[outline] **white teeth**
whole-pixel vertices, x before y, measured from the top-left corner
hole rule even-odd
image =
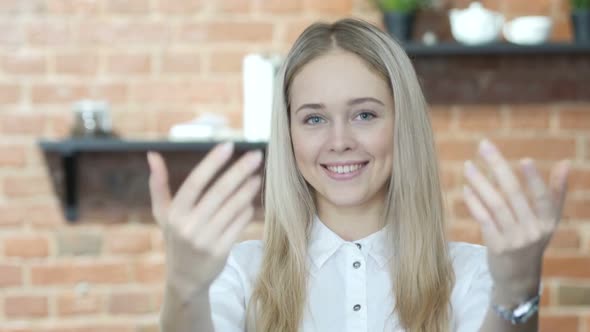
[[[331,171],[335,173],[344,174],[348,173],[353,172],[364,166],[365,165],[359,164],[354,164],[356,165],[335,166],[328,166],[327,168]]]

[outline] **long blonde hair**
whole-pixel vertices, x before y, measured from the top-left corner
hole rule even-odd
[[[247,331],[268,332],[298,332],[303,315],[307,293],[307,246],[313,217],[316,211],[312,192],[296,166],[289,127],[289,90],[291,82],[300,69],[312,60],[336,48],[355,54],[389,82],[394,98],[394,140],[393,163],[386,201],[383,223],[391,225],[389,234],[394,254],[390,267],[395,311],[403,328],[411,332],[446,332],[450,329],[451,313],[450,298],[455,279],[446,241],[444,224],[445,214],[433,135],[424,98],[411,62],[401,47],[386,34],[368,23],[354,19],[343,19],[332,24],[316,23],[307,28],[296,41],[287,56],[277,76],[271,132],[265,168],[264,203],[265,208],[264,253],[260,271],[248,307]]]

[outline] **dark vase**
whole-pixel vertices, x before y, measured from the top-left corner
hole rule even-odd
[[[413,28],[414,27],[415,13],[413,12],[408,13],[402,12],[384,12],[384,20],[385,26],[389,34],[401,42],[408,42],[412,40]]]
[[[575,42],[577,43],[590,44],[590,10],[576,10],[572,12],[572,18]]]

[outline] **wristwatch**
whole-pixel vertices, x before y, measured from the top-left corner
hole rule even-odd
[[[528,321],[529,318],[538,312],[541,293],[540,291],[539,294],[532,298],[526,301],[511,309],[495,304],[492,305],[495,312],[502,318],[510,322],[514,325],[523,324]]]

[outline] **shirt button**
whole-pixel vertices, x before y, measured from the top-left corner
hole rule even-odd
[[[362,247],[360,243],[355,243],[359,250],[360,249],[362,248]]]
[[[356,269],[358,269],[361,265],[362,264],[358,261],[356,261],[353,263],[353,267]]]
[[[361,309],[361,305],[360,304],[356,304],[355,306],[354,304],[353,310],[355,311],[359,311]]]

